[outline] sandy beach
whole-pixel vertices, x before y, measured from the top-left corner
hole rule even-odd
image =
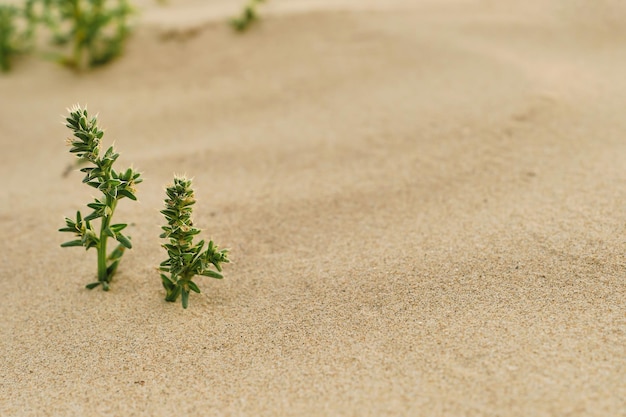
[[[6,180],[0,192],[0,277],[2,284],[0,339],[0,416],[575,416],[626,417],[626,3],[616,0],[491,1],[487,0],[271,0],[260,9],[263,20],[242,36],[224,22],[242,6],[238,1],[173,0],[164,6],[142,0],[137,24],[122,58],[105,67],[79,75],[34,55],[17,59],[11,73],[0,76],[0,176]],[[104,147],[115,143],[120,168],[132,165],[143,173],[136,203],[121,200],[115,219],[128,223],[134,247],[124,257],[110,291],[84,289],[96,274],[96,252],[58,246],[69,237],[56,231],[95,195],[78,172],[62,175],[73,159],[64,143],[70,132],[62,123],[67,108],[76,103],[87,106],[105,128]],[[159,238],[164,189],[176,173],[193,177],[197,201],[193,223],[232,254],[223,280],[197,279],[203,294],[192,294],[189,309],[165,301],[157,267],[166,257]]]

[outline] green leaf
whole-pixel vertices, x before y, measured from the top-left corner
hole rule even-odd
[[[111,179],[107,181],[107,184],[108,188],[112,189],[113,188],[119,187],[122,183],[123,182],[118,179]]]
[[[106,151],[104,157],[105,158],[109,158],[113,156],[114,152],[113,146],[110,146]]]
[[[66,219],[66,227],[62,229],[70,229],[77,232],[79,231],[79,228],[77,226],[77,224],[73,221],[67,218]],[[60,228],[59,230],[61,230]]]
[[[67,242],[66,242],[60,245],[62,247],[70,247],[83,246],[83,244],[82,240],[78,239],[79,240],[75,240]]]
[[[129,249],[133,248],[132,247],[132,245],[129,239],[129,237],[127,237],[120,233],[118,233],[115,237],[118,242],[119,242],[125,247]]]
[[[87,142],[91,139],[90,135],[81,131],[76,131],[73,135],[77,137],[85,142]]]
[[[173,289],[175,285],[166,275],[162,274],[160,274],[164,288],[169,292]]]
[[[182,288],[180,285],[176,285],[172,291],[169,291],[166,297],[166,300],[169,301],[176,301],[181,292]]]
[[[189,281],[188,284],[189,288],[193,291],[197,293],[200,293],[200,289],[198,287],[193,281]]]
[[[172,252],[174,253],[181,254],[181,250],[178,246],[171,244],[164,244],[163,247],[169,251],[167,252]]]
[[[114,260],[119,259],[123,256],[125,248],[124,246],[120,244],[115,248],[107,258],[107,260],[113,261]]]
[[[85,217],[85,221],[89,221],[94,220],[98,218],[103,217],[103,214],[99,211],[95,211]]]
[[[109,280],[112,278],[116,271],[118,267],[120,260],[121,259],[116,259],[112,264],[108,266],[106,270],[107,276]]]
[[[223,279],[223,275],[215,271],[207,269],[208,270],[206,270],[199,272],[199,275],[205,276],[218,279]]]
[[[199,234],[201,231],[200,229],[193,227],[191,227],[188,232],[186,232],[187,234],[191,236]]]
[[[166,217],[173,217],[177,216],[177,211],[173,209],[167,208],[168,209],[161,210],[160,213],[162,214]]]
[[[86,285],[87,290],[88,289],[92,289],[100,285],[102,283],[98,281],[98,282],[91,283]]]
[[[138,200],[137,199],[137,197],[132,193],[126,189],[119,189],[118,192],[118,196],[126,197],[134,201]],[[122,197],[117,197],[120,198]]]
[[[112,230],[116,233],[118,233],[122,230],[127,227],[127,224],[113,224],[115,225],[111,225],[110,228]]]
[[[204,248],[205,242],[204,240],[200,240],[195,246],[195,248],[194,249],[198,252],[196,252],[198,257],[199,256],[203,253],[201,253],[203,246]]]
[[[87,206],[88,207],[94,210],[102,210],[104,206],[106,205],[98,200],[94,201],[96,202],[88,203]]]
[[[71,128],[77,128],[78,126],[78,122],[71,118],[66,118],[67,123],[71,126],[67,126]]]
[[[94,242],[92,239],[85,244],[85,250],[89,250],[88,249],[97,247],[97,242]]]

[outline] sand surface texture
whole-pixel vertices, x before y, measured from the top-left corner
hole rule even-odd
[[[235,35],[223,21],[241,2],[173,1],[164,9],[149,1],[124,57],[106,68],[79,75],[33,56],[18,60],[11,74],[0,77],[0,230],[1,325],[0,416],[626,416],[626,204],[626,6],[623,1],[273,1],[262,10],[265,19],[244,36]],[[120,168],[131,164],[144,173],[137,203],[121,201],[115,219],[128,222],[135,247],[125,255],[110,292],[83,289],[95,277],[96,252],[58,246],[70,236],[56,230],[94,195],[78,172],[62,175],[72,158],[64,142],[69,132],[60,122],[67,106],[85,103],[106,129],[105,146],[115,142]],[[159,237],[164,188],[176,172],[193,177],[196,191],[195,224],[232,253],[225,280],[198,279],[203,294],[191,296],[189,309],[166,302],[156,267],[165,257]]]

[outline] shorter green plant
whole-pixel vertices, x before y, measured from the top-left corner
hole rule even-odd
[[[183,177],[175,177],[173,184],[166,189],[165,209],[161,211],[169,225],[161,227],[164,231],[159,237],[169,239],[169,243],[163,244],[163,248],[167,251],[169,258],[160,264],[159,270],[168,274],[160,274],[163,285],[166,291],[165,301],[175,302],[181,294],[183,308],[187,309],[190,290],[200,294],[200,289],[192,279],[195,275],[200,275],[219,279],[223,278],[221,264],[229,262],[227,249],[221,250],[210,240],[204,252],[205,240],[193,245],[193,238],[202,231],[194,226],[191,218],[192,212],[192,207],[196,202],[190,180]],[[217,271],[211,269],[212,264]]]
[[[258,5],[266,0],[249,0],[247,4],[244,7],[240,15],[230,20],[231,26],[236,30],[240,32],[246,31],[254,22],[258,20],[258,14],[257,9]]]
[[[123,172],[117,172],[111,167],[120,155],[114,152],[113,146],[108,148],[104,155],[100,157],[100,143],[104,133],[98,126],[97,117],[89,117],[87,110],[77,105],[68,110],[70,114],[66,121],[66,125],[73,133],[74,138],[69,138],[67,143],[71,145],[70,152],[75,154],[79,159],[93,165],[80,169],[85,175],[82,182],[102,192],[102,196],[91,203],[86,205],[93,211],[84,218],[78,210],[75,219],[65,218],[66,226],[58,231],[73,233],[79,238],[63,243],[61,247],[69,247],[80,246],[86,249],[97,248],[97,273],[98,281],[88,284],[87,288],[92,289],[100,285],[107,291],[125,250],[132,248],[130,238],[122,233],[128,224],[112,224],[111,221],[119,200],[125,197],[136,201],[135,185],[142,182],[139,173],[130,168]],[[107,255],[107,238],[112,238],[120,242],[113,251]],[[91,222],[100,218],[100,228],[99,233]]]

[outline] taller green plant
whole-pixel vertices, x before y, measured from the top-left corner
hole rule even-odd
[[[109,291],[109,285],[116,271],[125,249],[130,249],[132,245],[129,237],[121,233],[128,225],[123,223],[112,224],[112,218],[119,200],[126,198],[137,200],[135,186],[142,181],[139,173],[130,168],[123,172],[116,172],[112,166],[119,156],[111,145],[101,157],[101,140],[104,133],[98,126],[96,116],[89,117],[87,110],[77,105],[68,110],[70,114],[66,121],[66,125],[73,133],[73,137],[67,140],[71,147],[70,152],[92,165],[81,169],[85,176],[82,182],[102,192],[102,196],[87,205],[92,211],[85,217],[77,210],[76,219],[65,218],[66,226],[58,231],[74,233],[78,238],[62,244],[62,247],[82,246],[86,249],[97,248],[97,282],[90,283],[86,287],[91,289],[101,285],[105,291]],[[107,238],[112,238],[120,242],[111,253],[107,254]],[[98,218],[100,222],[99,232],[92,222]]]

